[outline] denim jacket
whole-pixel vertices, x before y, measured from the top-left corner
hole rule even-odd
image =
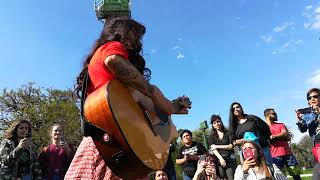
[[[18,167],[18,158],[19,160],[21,153],[22,155],[22,149],[16,147],[14,141],[6,139],[5,139],[1,142],[0,149],[0,179],[3,180],[10,180],[17,179],[17,175],[18,169],[22,167]],[[42,178],[41,169],[40,164],[38,160],[38,156],[36,152],[32,149],[31,155],[30,172],[32,180],[41,180]]]

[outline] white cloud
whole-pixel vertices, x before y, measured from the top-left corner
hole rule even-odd
[[[303,12],[303,16],[307,18],[307,20],[308,21],[304,22],[304,27],[305,29],[314,30],[320,30],[320,6],[314,8],[314,11],[310,12],[311,11],[307,11],[306,7],[305,9],[306,9],[304,13]]]
[[[181,47],[176,45],[177,46],[175,46],[170,49],[174,50],[178,50],[182,48]]]
[[[273,55],[284,53],[296,52],[296,51],[298,47],[299,46],[303,44],[303,40],[290,40],[288,41],[281,46],[281,47],[277,49],[272,52]]]
[[[289,27],[293,27],[294,25],[294,23],[292,22],[285,22],[280,25],[273,28],[273,29],[275,32],[279,32],[283,31]]]
[[[305,10],[309,10],[312,9],[312,5],[309,5],[305,7]]]
[[[271,43],[275,41],[271,35],[260,35],[260,37],[263,41],[267,43]]]
[[[179,59],[181,59],[185,57],[182,53],[179,52],[176,58]]]
[[[307,83],[313,85],[311,86],[316,87],[320,86],[320,69],[319,69],[314,72],[313,73],[312,77],[307,80]]]

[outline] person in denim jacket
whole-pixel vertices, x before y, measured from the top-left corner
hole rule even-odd
[[[5,135],[5,139],[1,142],[0,149],[0,174],[1,180],[11,180],[15,179],[28,180],[38,180],[42,179],[41,168],[38,159],[38,155],[34,149],[34,146],[31,139],[31,126],[29,121],[25,120],[18,120],[13,123],[7,131]]]

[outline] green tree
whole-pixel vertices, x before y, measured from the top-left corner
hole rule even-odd
[[[33,139],[39,149],[50,143],[49,134],[49,130],[52,124],[59,123],[63,125],[67,140],[74,145],[78,145],[81,139],[81,135],[79,119],[79,109],[77,105],[77,100],[73,95],[73,90],[61,90],[49,88],[38,87],[33,83],[28,83],[27,85],[23,85],[15,90],[3,89],[0,95],[0,132],[3,136],[4,131],[8,128],[13,121],[18,118],[23,118],[31,122],[33,134]]]
[[[299,162],[301,167],[307,167],[307,168],[315,166],[314,165],[314,158],[312,154],[312,144],[313,144],[311,139],[308,135],[304,135],[300,140],[298,144],[294,143],[291,143],[290,146],[292,151],[296,158]]]

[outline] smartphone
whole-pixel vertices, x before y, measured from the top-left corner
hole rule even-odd
[[[25,134],[25,138],[31,138],[31,134],[32,133],[28,132]]]
[[[306,108],[302,108],[297,110],[298,111],[302,114],[308,114],[312,112],[312,108],[310,107]]]
[[[65,143],[62,139],[60,142],[60,145],[64,145]]]
[[[244,159],[250,159],[248,158],[254,159],[253,150],[250,148],[245,149],[243,151],[243,155]]]

